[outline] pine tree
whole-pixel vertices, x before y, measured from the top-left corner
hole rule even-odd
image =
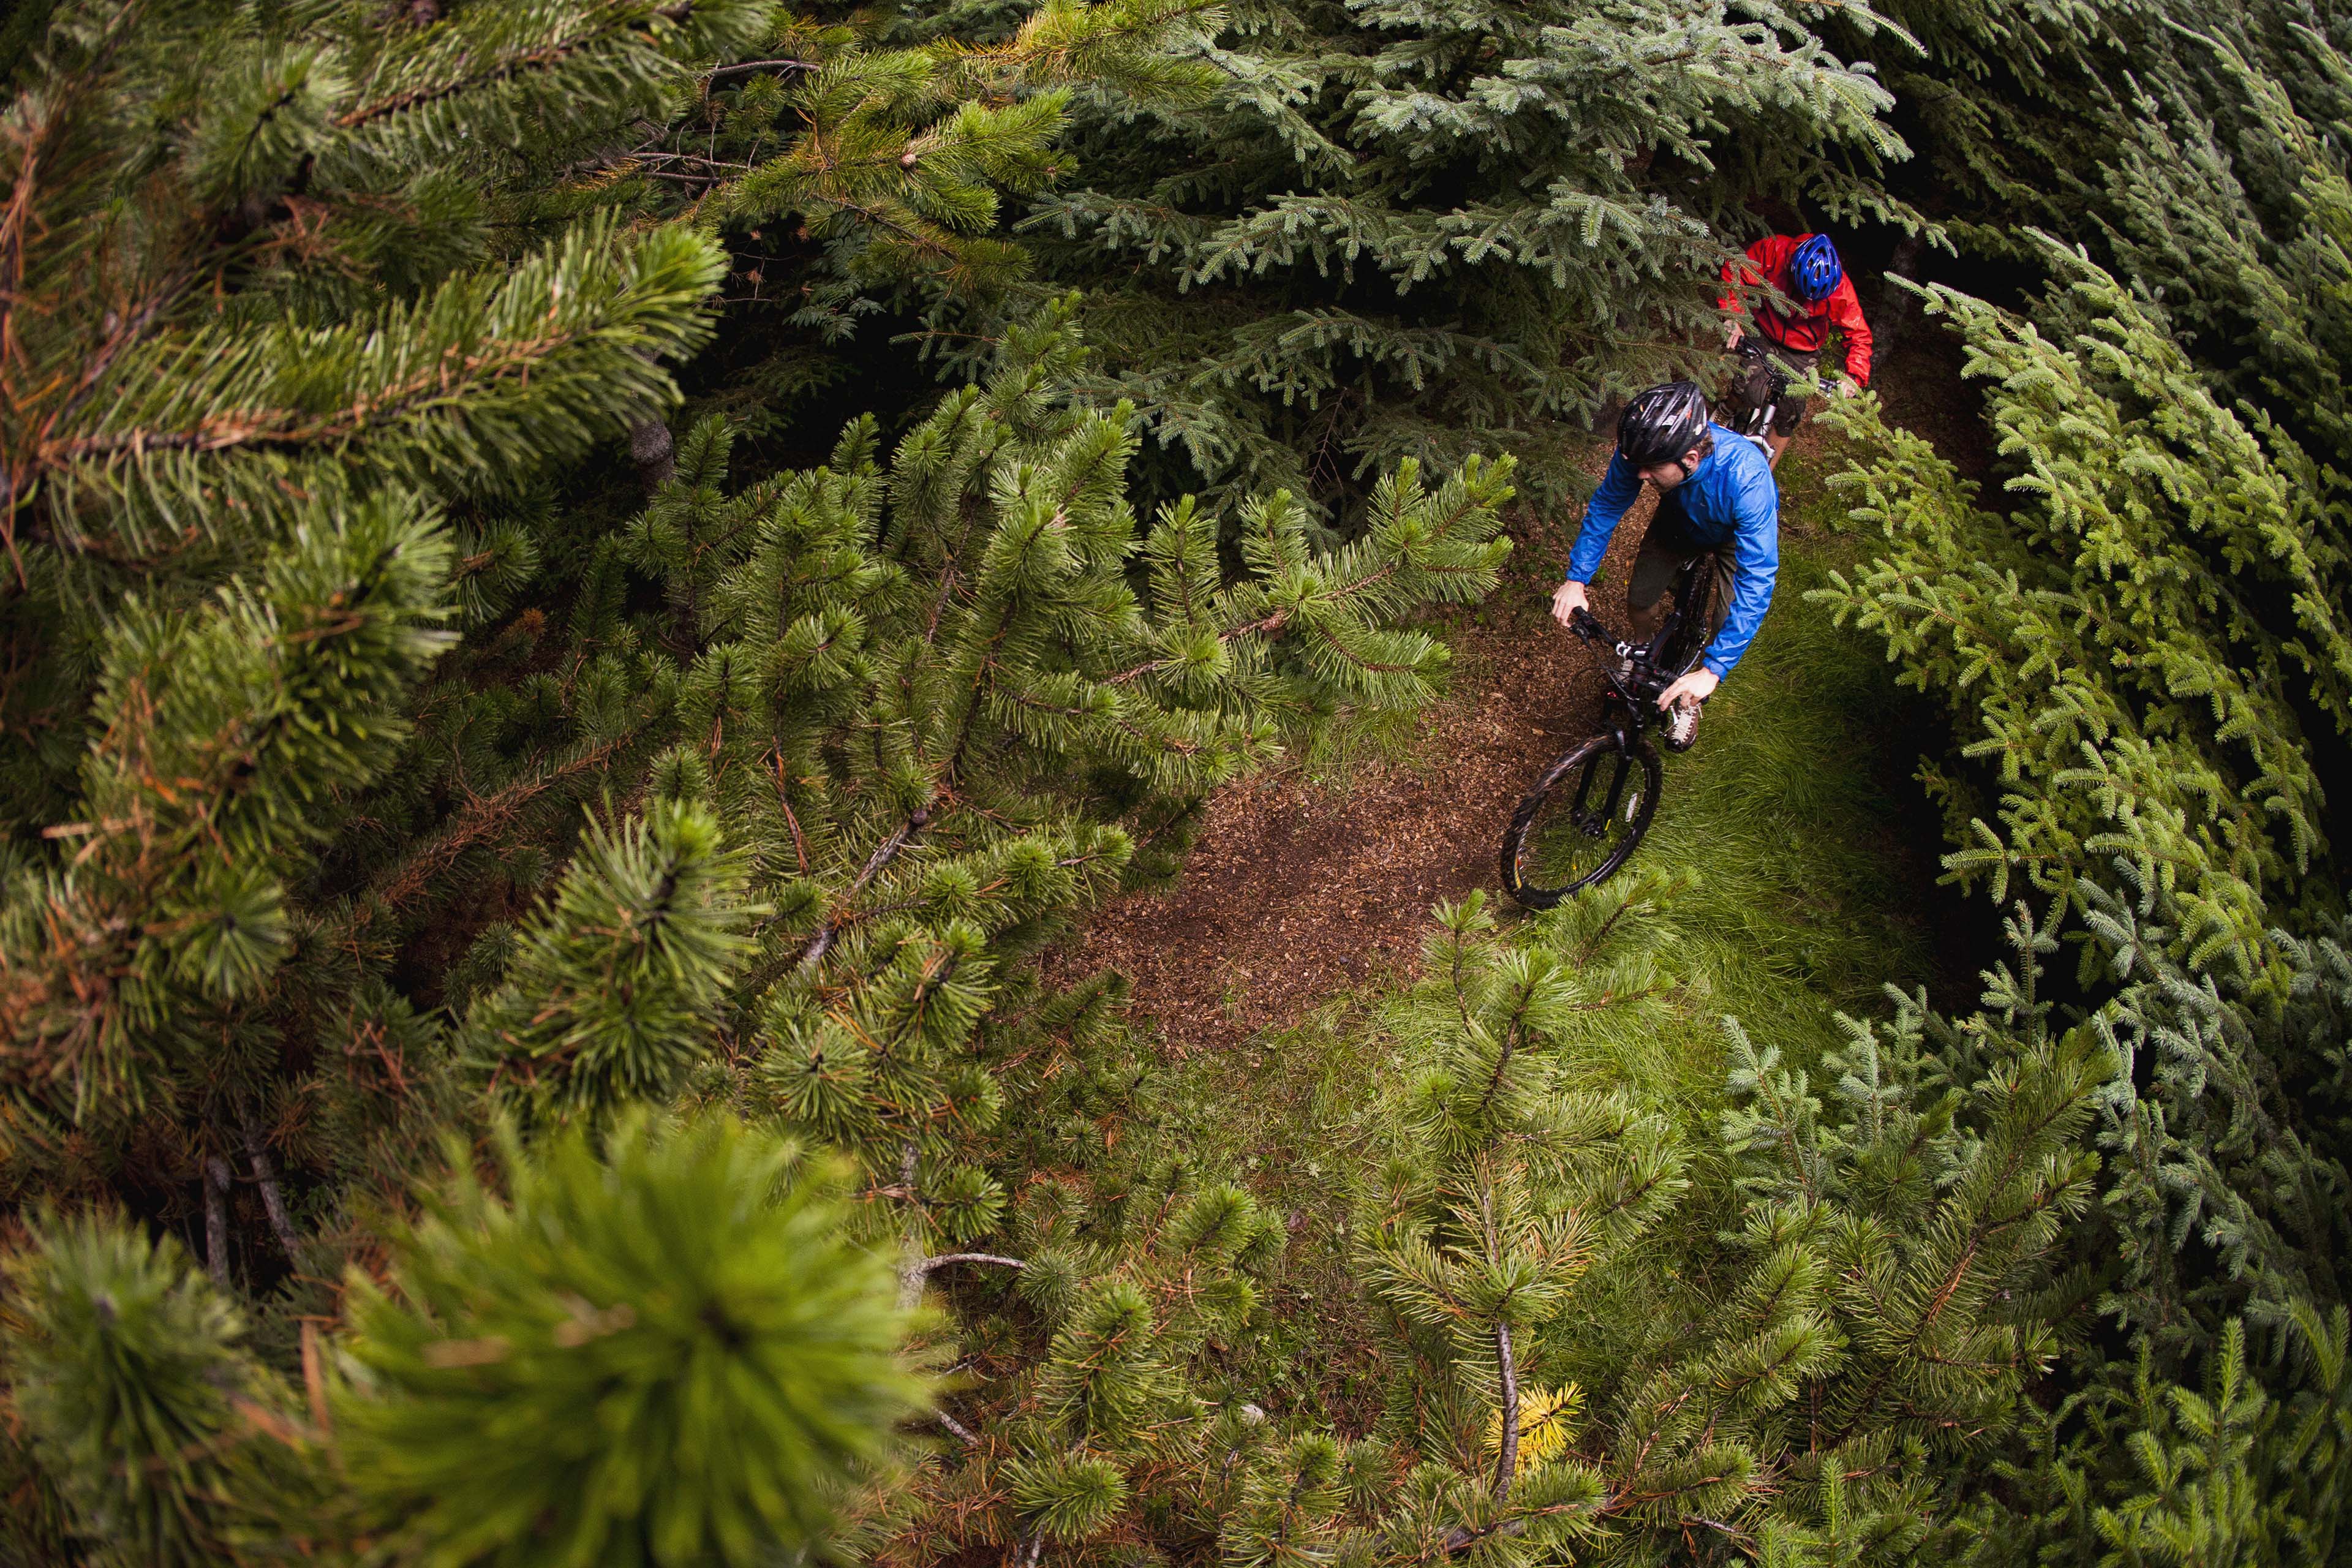
[[[1009,1183],[985,1147],[1013,1039],[1098,1033],[1104,982],[1048,998],[1019,966],[1065,916],[1129,878],[1168,875],[1207,788],[1349,710],[1416,703],[1443,679],[1444,647],[1406,620],[1493,582],[1508,465],[1472,465],[1432,489],[1402,470],[1365,540],[1318,553],[1286,497],[1252,506],[1245,574],[1228,582],[1213,520],[1187,504],[1141,532],[1123,496],[1129,415],[1074,407],[1068,310],[1010,332],[1001,374],[951,397],[883,464],[875,420],[853,422],[832,467],[727,489],[728,427],[704,420],[640,520],[604,532],[599,508],[566,510],[551,477],[676,396],[660,364],[702,342],[719,253],[686,226],[564,217],[533,172],[596,144],[730,37],[621,8],[460,16],[425,26],[333,9],[285,20],[204,15],[150,32],[75,13],[18,121],[75,153],[12,171],[48,226],[26,247],[24,376],[11,384],[14,700],[47,720],[9,731],[12,891],[5,935],[10,1193],[133,1208],[189,1237],[209,1279],[133,1229],[26,1254],[21,1296],[97,1300],[86,1254],[172,1307],[137,1343],[64,1321],[9,1376],[8,1469],[47,1501],[18,1538],[207,1561],[381,1539],[424,1557],[732,1559],[804,1542],[871,1468],[914,1384],[829,1427],[779,1424],[676,1497],[648,1478],[760,1416],[732,1383],[636,1428],[559,1414],[574,1354],[508,1367],[530,1336],[664,1368],[742,1336],[656,1313],[640,1278],[564,1270],[662,1236],[693,1268],[753,1246],[719,1221],[785,1228],[768,1251],[856,1281],[880,1268],[901,1310],[1003,1221]],[[646,1105],[741,1110],[846,1150],[862,1201],[828,1222],[860,1238],[856,1270],[738,1154],[677,1172],[641,1130]],[[301,68],[315,110],[281,142],[255,131],[226,227],[163,200],[229,132],[174,121],[233,94],[173,98],[181,54],[227,79]],[[194,1388],[254,1388],[240,1405],[131,1386],[229,1468],[187,1468],[37,1394],[108,1361],[116,1346],[193,1368]],[[404,213],[394,185],[482,215],[450,250],[289,241],[295,226]],[[1192,1231],[1068,1262],[1072,1302],[1117,1302],[1117,1270],[1241,1250],[1253,1224],[1204,1210]],[[498,1196],[467,1187],[403,1231],[413,1184],[500,1124],[515,1126]],[[1032,68],[1067,75],[1117,64],[1116,29],[1059,12],[1023,36]],[[146,1479],[129,1499],[79,1492],[57,1468],[93,1450]],[[493,1268],[479,1249],[561,1223],[576,1249]],[[332,1293],[340,1265],[373,1259],[395,1232],[394,1294]],[[350,108],[373,90],[418,94],[407,132]],[[68,266],[61,239],[130,258],[102,287]],[[120,228],[142,203],[173,221],[134,257]],[[804,1367],[775,1387],[788,1415],[830,1397]],[[507,1477],[498,1506],[444,1502],[463,1479]],[[861,1364],[883,1368],[898,1319],[868,1317]],[[1035,1480],[1019,1530],[1070,1528]],[[428,87],[494,47],[516,67]],[[1007,109],[1006,153],[1053,121]],[[153,102],[128,133],[92,105]],[[982,1037],[999,994],[1035,1004]],[[56,402],[60,367],[96,389]],[[275,127],[266,94],[241,124]]]
[[[981,1258],[981,1264],[1020,1265],[1008,1287],[967,1286],[965,1345],[992,1347],[1010,1373],[975,1387],[950,1430],[959,1442],[926,1470],[904,1513],[887,1521],[880,1555],[892,1560],[987,1546],[1033,1564],[1050,1548],[1057,1559],[1139,1542],[1138,1515],[1202,1511],[1186,1493],[1233,1473],[1233,1456],[1252,1438],[1264,1415],[1221,1394],[1207,1371],[1215,1343],[1236,1341],[1260,1310],[1255,1279],[1278,1244],[1279,1226],[1239,1186],[1202,1183],[1192,1169],[1173,1160],[1109,1191],[1079,1170],[1050,1171],[1022,1194],[1005,1229],[1020,1258]]]
[[[1132,872],[1167,872],[1202,790],[1350,707],[1418,701],[1443,675],[1444,647],[1401,621],[1492,582],[1507,466],[1473,467],[1433,489],[1401,473],[1384,524],[1351,551],[1316,554],[1283,498],[1254,509],[1253,571],[1231,584],[1198,510],[1178,508],[1140,541],[1121,493],[1128,416],[1075,411],[1061,386],[1077,350],[1053,324],[1015,331],[1002,378],[958,395],[886,469],[873,420],[854,424],[836,467],[724,491],[725,426],[699,426],[685,471],[627,531],[560,500],[600,445],[640,434],[677,400],[666,366],[704,342],[723,258],[709,237],[576,174],[773,31],[766,6],[599,6],[67,9],[9,118],[5,363],[8,901],[0,933],[5,1191],[58,1199],[12,1263],[4,1469],[17,1495],[7,1551],[196,1563],[376,1552],[430,1561],[736,1561],[812,1545],[840,1507],[894,1486],[877,1461],[923,1392],[894,1353],[941,1236],[987,1233],[1005,1190],[965,1137],[1003,1095],[975,1028],[1000,994],[1037,1003],[991,1039],[1098,1030],[1105,982],[1045,998],[1017,965],[1056,919]],[[1148,12],[1052,10],[985,59],[939,46],[868,62],[846,37],[791,111],[824,135],[829,90],[868,143],[918,142],[894,199],[980,231],[987,182],[1027,179],[1060,111],[1040,83],[1176,81],[1137,48],[1160,24]],[[774,1132],[733,1130],[723,1103],[837,1141],[861,1161],[849,1209],[809,1198]],[[861,1084],[812,1080],[806,1045],[843,1042]],[[1207,1218],[1181,1247],[1231,1252],[1252,1231]],[[497,1180],[468,1182],[473,1138],[504,1142]],[[1001,100],[940,119],[941,97],[977,84]],[[824,181],[762,198],[814,211]]]
[[[886,1458],[893,1423],[926,1395],[898,1353],[903,1327],[887,1260],[843,1243],[837,1202],[790,1144],[722,1119],[666,1131],[639,1116],[598,1142],[573,1132],[530,1150],[506,1139],[498,1192],[463,1174],[391,1237],[393,1294],[359,1277],[344,1331],[332,1342],[304,1332],[299,1393],[252,1353],[240,1310],[167,1239],[159,1244],[114,1220],[43,1221],[10,1271],[18,1324],[5,1361],[12,1410],[37,1463],[35,1505],[10,1521],[10,1544],[111,1562],[207,1564],[286,1558],[576,1564],[748,1563],[821,1537],[849,1488]]]
[[[544,465],[575,458],[677,395],[660,363],[700,343],[719,258],[708,242],[676,226],[632,233],[595,219],[493,255],[491,214],[513,168],[657,106],[680,61],[737,42],[757,8],[480,6],[424,27],[357,5],[267,15],[232,6],[71,6],[58,16],[42,68],[9,110],[5,401],[5,512],[7,910],[0,938],[0,1016],[6,1025],[6,1187],[85,1190],[122,1178],[161,1193],[166,1220],[199,1214],[206,1267],[226,1283],[237,1247],[272,1269],[300,1264],[310,1222],[284,1173],[289,1111],[337,1038],[366,982],[316,918],[319,854],[399,759],[416,690],[450,644],[456,584],[516,546],[452,534],[447,511],[488,510]],[[365,1165],[398,1112],[380,1100],[345,1126],[336,1158]]]
[[[1073,143],[1085,185],[1034,198],[1022,227],[1051,277],[1087,287],[1089,331],[1110,353],[1098,395],[1133,400],[1185,488],[1247,490],[1276,486],[1351,515],[1374,479],[1404,456],[1448,467],[1474,449],[1512,453],[1538,502],[1555,506],[1589,483],[1566,455],[1604,405],[1719,349],[1714,281],[1724,258],[1756,234],[1756,204],[1803,205],[1826,219],[1913,221],[1880,184],[1886,166],[1908,154],[1881,120],[1890,102],[1869,67],[1832,53],[1801,8],[1661,2],[1630,6],[1318,5],[1244,7],[1195,51],[1220,85],[1209,103],[1173,109],[1106,95],[1085,106]],[[1837,13],[1881,50],[1911,47],[1874,9],[1844,5]]]
[[[435,897],[491,851],[529,892],[562,864],[586,804],[632,768],[675,696],[656,668],[592,659],[585,685],[504,676],[545,646],[525,594],[570,598],[586,626],[627,563],[564,535],[545,477],[675,400],[663,363],[701,343],[722,254],[679,223],[623,228],[608,210],[565,221],[575,167],[631,127],[673,122],[679,93],[780,26],[761,5],[667,8],[616,3],[588,7],[470,5],[410,18],[352,5],[267,16],[234,7],[68,7],[35,82],[12,108],[7,486],[9,715],[0,752],[17,889],[5,944],[10,1185],[110,1180],[124,1142],[145,1144],[201,1197],[209,1268],[224,1275],[245,1219],[266,1219],[284,1264],[338,1199],[308,1215],[285,1158],[399,1190],[402,1100],[429,1127],[455,1091],[392,968],[447,964],[415,949]],[[1011,102],[1020,84],[1108,73],[1139,90],[1152,79],[1150,16],[1060,9],[982,59],[946,47],[877,55],[839,33],[808,84],[859,104],[868,141],[972,83],[1010,82],[1002,110],[968,106],[918,182],[949,209],[986,207],[988,182],[1034,163],[1059,113]],[[814,105],[764,134],[783,163],[834,131]],[[917,79],[909,106],[875,102],[878,83]],[[452,976],[463,1000],[497,979],[496,966]],[[450,743],[457,766],[418,765]]]
[[[2078,1305],[2131,1338],[2135,1356],[2105,1361],[2090,1343],[2063,1370],[2064,1402],[1999,1463],[2015,1500],[1983,1505],[1973,1548],[1981,1562],[2321,1561],[2344,1508],[2326,1434],[2341,1395],[2331,1323],[2345,1301],[2344,942],[2328,833],[2347,737],[2342,395],[2326,361],[2337,324],[2341,171],[2322,130],[2342,121],[2343,55],[2298,7],[2256,16],[2182,3],[2131,37],[2135,72],[2101,125],[2110,161],[2086,175],[2104,264],[2044,235],[2025,237],[2057,283],[2022,316],[1941,288],[1925,297],[1964,337],[2000,444],[2011,514],[1988,513],[1948,463],[1863,409],[1852,426],[1872,450],[1847,479],[1888,537],[1882,558],[1832,595],[1952,711],[1963,760],[1933,772],[1955,841],[1953,879],[2046,898],[2049,927],[2076,945],[2081,1018],[2129,1068],[2101,1096],[2102,1204],[2070,1240],[2081,1268]],[[2014,1018],[1993,1011],[1978,1026],[2000,1037]]]
[[[2199,1343],[2221,1326],[2213,1310],[2190,1314],[2166,1261],[2192,1226],[2233,1237],[2231,1300],[2252,1279],[2315,1279],[2305,1263],[2335,1253],[2328,1192],[2343,1183],[2339,1069],[2328,1058],[2338,951],[2305,873],[2326,860],[2324,748],[2309,739],[2305,714],[2344,731],[2340,564],[2313,462],[2283,431],[2229,411],[2205,388],[2152,307],[2079,261],[2080,283],[2050,304],[2048,331],[1945,290],[1930,297],[1969,331],[1979,366],[1997,376],[1993,419],[2027,466],[2021,491],[2043,498],[2033,511],[2004,519],[1975,510],[1970,489],[1916,437],[1888,433],[1885,458],[1851,476],[1864,507],[1888,528],[1889,552],[1834,598],[1885,637],[1911,679],[1946,696],[1976,731],[1963,754],[1998,760],[1990,778],[1945,773],[1959,879],[1987,880],[1998,897],[2023,880],[2083,924],[2082,978],[2102,987],[2097,1024],[2155,1069],[2146,1091],[2116,1090],[2117,1213],[2135,1212],[2131,1289],[2158,1295],[2129,1316]]]
[[[1396,1314],[1414,1365],[1392,1385],[1391,1416],[1421,1452],[1404,1506],[1379,1525],[1395,1559],[1437,1550],[1528,1562],[1567,1550],[1601,1560],[1646,1561],[1656,1542],[1705,1539],[1709,1550],[1790,1560],[1895,1562],[1943,1528],[1957,1505],[1932,1486],[1937,1468],[2013,1419],[2023,1389],[2056,1355],[2050,1325],[2005,1304],[2040,1292],[2060,1230],[2091,1198],[2093,1103],[2113,1059],[2095,1034],[2031,1027],[1988,1051],[1899,992],[1894,1017],[1821,1053],[1822,1096],[1809,1075],[1732,1026],[1723,1156],[1704,1162],[1619,1052],[1659,1027],[1679,988],[1667,960],[1674,889],[1653,879],[1571,904],[1503,942],[1476,903],[1441,910],[1424,981],[1392,1022],[1420,1068],[1405,1094],[1404,1142],[1372,1196],[1370,1285]],[[1540,1390],[1548,1412],[1530,1424],[1528,1402]]]
[[[742,1094],[866,1162],[872,1182],[896,1195],[912,1288],[935,1245],[969,1243],[998,1224],[1007,1186],[961,1146],[1000,1117],[1009,1095],[974,1037],[997,984],[1073,910],[1120,885],[1169,876],[1211,787],[1346,708],[1418,703],[1444,670],[1444,646],[1394,624],[1419,605],[1471,598],[1490,584],[1507,544],[1493,536],[1509,465],[1470,465],[1433,491],[1409,464],[1383,490],[1377,522],[1359,543],[1325,554],[1308,550],[1300,509],[1277,494],[1244,516],[1246,576],[1221,582],[1217,521],[1188,501],[1168,507],[1140,538],[1120,480],[1133,441],[1126,410],[1087,414],[1066,402],[1066,375],[1078,363],[1066,305],[1017,337],[992,381],[953,396],[903,440],[887,473],[875,463],[871,424],[853,425],[829,469],[780,479],[731,500],[720,489],[726,436],[709,423],[689,437],[679,489],[656,500],[636,546],[671,563],[671,600],[698,616],[701,651],[679,675],[678,742],[652,764],[657,786],[707,792],[758,855],[753,884],[772,910],[746,970]]]
[[[1095,1215],[1072,1177],[1051,1182],[1033,1207],[1097,1247],[1147,1246],[1118,1265],[1117,1291],[1069,1293],[1064,1253],[1039,1251],[1002,1298],[1042,1310],[1035,1331],[983,1316],[974,1358],[994,1362],[1028,1332],[1052,1334],[1050,1352],[1009,1403],[964,1409],[919,1511],[882,1550],[887,1561],[915,1560],[982,1544],[1097,1563],[1208,1552],[1232,1563],[1652,1561],[1677,1547],[1701,1560],[1854,1563],[1926,1560],[1958,1539],[1970,1508],[1961,1466],[2019,1420],[2058,1353],[2059,1238],[2094,1196],[2095,1103],[2115,1062],[2096,1030],[2053,1028],[2034,995],[2044,933],[2019,927],[2020,966],[1987,978],[2015,1002],[2016,1033],[1985,1037],[1898,994],[1892,1016],[1832,1044],[1807,1041],[1820,1077],[1731,1026],[1721,1141],[1689,1140],[1688,1112],[1637,1066],[1660,1032],[1687,1028],[1673,884],[1640,877],[1502,934],[1477,898],[1439,910],[1420,984],[1377,1021],[1403,1062],[1361,1172],[1353,1235],[1367,1304],[1383,1322],[1385,1418],[1353,1441],[1307,1420],[1268,1416],[1196,1354],[1200,1331],[1248,1300],[1255,1219],[1244,1195],[1206,1188],[1179,1199],[1181,1172],[1154,1157]]]
[[[1835,596],[1864,626],[1882,632],[1913,683],[1966,697],[1982,729],[1963,752],[1999,760],[1999,829],[1954,795],[1955,828],[1970,841],[1952,864],[1959,876],[1986,878],[2000,900],[2014,875],[2057,900],[2073,900],[2084,867],[2121,861],[2128,897],[2164,893],[2179,900],[2178,941],[2199,966],[2220,958],[2242,978],[2264,967],[2270,905],[2320,852],[2325,787],[2293,689],[2328,730],[2352,728],[2345,680],[2352,658],[2339,617],[2341,560],[2314,461],[2266,419],[2241,417],[2203,385],[2157,310],[2100,269],[2075,260],[2072,285],[2051,300],[2046,329],[1940,287],[1927,299],[1968,335],[1975,371],[1997,380],[1992,421],[2025,471],[2017,488],[2044,499],[2013,519],[1977,510],[1973,488],[1916,436],[1887,432],[1881,458],[1849,476],[1860,516],[1887,529],[1891,552]],[[1881,429],[1865,415],[1858,431],[1876,442]]]
[[[913,1531],[1034,1554],[1097,1535],[1176,1444],[1212,1468],[1209,1427],[1244,1422],[1194,1384],[1205,1342],[1246,1320],[1268,1228],[1245,1194],[1170,1166],[1109,1194],[1086,1181],[1047,1179],[1139,1076],[1110,976],[1048,993],[1025,962],[1075,912],[1115,889],[1169,878],[1209,790],[1274,751],[1357,712],[1420,703],[1444,676],[1444,646],[1409,624],[1420,609],[1483,594],[1508,546],[1495,535],[1510,466],[1475,463],[1432,487],[1408,464],[1381,490],[1370,528],[1350,546],[1313,550],[1302,510],[1280,494],[1245,509],[1239,575],[1220,564],[1221,521],[1188,500],[1140,526],[1124,499],[1131,416],[1076,405],[1069,385],[1085,363],[1068,302],[1013,334],[991,379],[951,395],[883,461],[872,420],[853,422],[826,467],[732,486],[729,426],[706,417],[679,439],[677,468],[635,521],[595,547],[569,629],[595,679],[535,684],[544,733],[592,736],[611,692],[630,731],[587,765],[615,796],[646,798],[646,825],[592,835],[541,914],[484,931],[460,965],[463,1073],[535,1122],[593,1123],[644,1094],[731,1106],[846,1152],[859,1166],[856,1232],[897,1263],[902,1301],[952,1285],[961,1335],[983,1331],[1003,1289],[1036,1315],[1038,1335],[942,1413],[969,1452],[912,1488],[869,1497],[844,1539],[880,1547]],[[446,839],[425,838],[340,906],[344,921],[414,919],[384,901],[452,859]],[[487,683],[434,715],[443,736],[500,725],[513,698]],[[483,846],[492,873],[520,847],[509,837]],[[652,997],[630,975],[681,977]]]
[[[1891,0],[1880,9],[1915,47],[1872,51],[1895,106],[1889,120],[1917,156],[1888,171],[1889,189],[1930,217],[1953,247],[2009,260],[2032,259],[2022,228],[2036,225],[2066,233],[2093,195],[2092,180],[2115,156],[2128,131],[2126,72],[2144,67],[2148,23],[2158,6],[2096,0],[2053,6],[2000,0]],[[1832,47],[1866,51],[1874,35],[1846,30],[1832,20],[1823,30]],[[1897,242],[1895,272],[1916,279],[1920,244]],[[1902,295],[1889,293],[1889,318],[1906,309]]]
[[[1031,275],[1028,251],[1010,237],[1005,206],[1051,188],[1074,168],[1063,138],[1074,93],[1112,90],[1133,101],[1176,109],[1202,97],[1205,70],[1171,47],[1220,15],[1201,0],[1052,1],[1002,25],[972,7],[777,10],[756,39],[694,77],[668,115],[637,121],[552,172],[552,184],[530,196],[530,211],[553,216],[606,208],[650,218],[685,218],[723,241],[730,252],[729,341],[703,371],[698,409],[724,413],[751,439],[784,436],[816,395],[854,376],[886,422],[894,411],[873,396],[877,369],[893,370],[919,388],[912,355],[898,365],[877,328],[905,327],[952,373],[984,373],[989,356],[968,328]],[[674,456],[667,429],[656,419],[633,429],[633,455],[650,479],[666,477]]]
[[[273,1499],[298,1491],[305,1454],[288,1421],[291,1394],[239,1343],[245,1327],[235,1305],[194,1268],[173,1240],[156,1241],[116,1225],[81,1218],[36,1226],[32,1249],[11,1258],[7,1373],[12,1417],[37,1466],[16,1479],[7,1540],[12,1551],[47,1560],[75,1560],[84,1551],[99,1563],[206,1564],[229,1559],[265,1530]]]
[[[919,1405],[924,1386],[898,1363],[903,1325],[887,1258],[847,1245],[824,1173],[805,1169],[792,1144],[721,1118],[666,1132],[641,1117],[626,1120],[600,1146],[574,1132],[531,1152],[508,1147],[503,1195],[462,1177],[396,1240],[395,1297],[363,1289],[347,1310],[349,1379],[331,1412],[362,1521],[395,1520],[443,1560],[554,1563],[753,1563],[824,1540],[845,1481],[887,1458],[894,1420]]]
[[[2346,1377],[2347,1322],[2341,1307],[2324,1318],[2306,1307],[2296,1309],[2288,1333],[2297,1368],[2291,1394],[2273,1397],[2249,1366],[2243,1325],[2226,1322],[2200,1390],[2158,1376],[2145,1348],[2129,1378],[2111,1378],[2069,1398],[2055,1413],[2032,1415],[2032,1447],[2023,1460],[2004,1461],[1996,1468],[2015,1503],[1979,1510],[1975,1542],[1982,1561],[2129,1565],[2205,1562],[2326,1563],[2335,1560],[2347,1510],[2345,1443],[2352,1429],[2352,1391]]]

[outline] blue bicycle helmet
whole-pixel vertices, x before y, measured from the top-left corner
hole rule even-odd
[[[1790,257],[1789,269],[1794,294],[1809,304],[1824,300],[1835,291],[1843,279],[1843,264],[1833,245],[1826,235],[1813,234],[1803,240]]]

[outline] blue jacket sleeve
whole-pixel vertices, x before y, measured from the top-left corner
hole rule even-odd
[[[1780,561],[1778,540],[1778,493],[1768,468],[1743,483],[1735,501],[1733,585],[1731,602],[1725,620],[1704,657],[1703,665],[1720,679],[1727,677],[1742,658],[1760,626],[1772,598]]]
[[[1640,479],[1620,456],[1612,453],[1606,473],[1590,500],[1565,574],[1568,579],[1589,583],[1602,561],[1616,527],[1640,491]]]

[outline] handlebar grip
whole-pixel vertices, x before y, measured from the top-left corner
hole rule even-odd
[[[1575,634],[1588,639],[1606,637],[1606,631],[1589,610],[1580,607],[1571,611],[1570,618],[1570,629]]]

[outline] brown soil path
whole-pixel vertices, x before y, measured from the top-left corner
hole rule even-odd
[[[1548,602],[1573,535],[1570,528],[1517,514],[1507,527],[1517,544],[1503,583],[1488,602],[1487,626],[1456,623],[1453,693],[1423,716],[1412,763],[1368,765],[1342,788],[1315,784],[1294,767],[1235,783],[1211,797],[1203,831],[1173,892],[1124,897],[1099,912],[1057,966],[1072,975],[1111,964],[1130,977],[1139,1012],[1155,1018],[1175,1051],[1228,1047],[1262,1029],[1297,1023],[1316,1003],[1377,975],[1413,966],[1433,902],[1496,885],[1499,836],[1517,799],[1536,774],[1595,719],[1599,689],[1591,649],[1549,621]],[[1654,501],[1645,494],[1615,538],[1595,609],[1611,625],[1622,625],[1622,585]]]

